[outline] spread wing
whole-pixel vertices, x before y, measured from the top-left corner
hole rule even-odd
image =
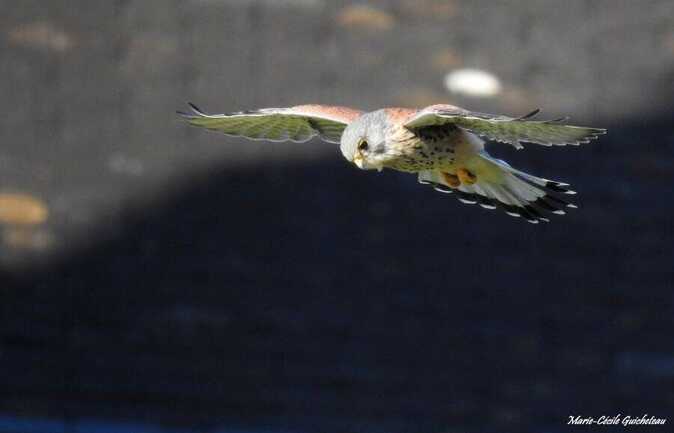
[[[478,135],[492,140],[511,144],[519,150],[523,147],[521,142],[529,142],[549,146],[578,145],[582,143],[586,143],[600,135],[605,133],[606,129],[573,126],[563,124],[566,118],[540,121],[531,120],[539,111],[538,109],[524,116],[516,118],[473,112],[449,105],[434,105],[420,110],[407,121],[405,126],[410,129],[418,129],[435,125],[452,124]]]
[[[255,140],[284,141],[304,142],[318,135],[325,141],[333,143],[339,143],[343,131],[350,122],[360,116],[362,112],[344,107],[316,105],[304,105],[287,108],[269,108],[249,111],[212,115],[206,114],[190,102],[191,113],[178,112],[186,121],[192,125],[223,133],[227,135],[244,137]]]

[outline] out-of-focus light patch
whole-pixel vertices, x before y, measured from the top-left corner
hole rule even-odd
[[[371,31],[384,31],[392,29],[395,24],[395,18],[390,13],[368,5],[357,4],[347,6],[341,10],[337,16],[337,21],[341,26]]]
[[[47,220],[49,211],[46,204],[37,198],[26,194],[14,193],[0,193],[0,224],[22,225],[24,226],[35,225],[43,223]]]
[[[446,75],[444,81],[445,86],[449,92],[471,97],[492,97],[497,95],[502,91],[502,87],[498,78],[493,74],[483,70],[477,69],[461,69],[450,72]]]
[[[58,52],[65,52],[71,49],[75,44],[74,38],[63,30],[48,22],[41,21],[31,23],[18,26],[10,29],[7,33],[8,40],[13,44],[27,47]]]
[[[402,0],[401,7],[405,14],[420,17],[418,18],[444,20],[457,16],[458,4],[452,0]]]
[[[53,236],[51,232],[45,229],[28,226],[9,226],[2,229],[2,244],[5,246],[15,250],[22,250],[43,251],[48,249],[53,243]]]

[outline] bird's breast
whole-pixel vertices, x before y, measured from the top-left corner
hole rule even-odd
[[[390,161],[387,165],[391,168],[402,171],[413,172],[432,169],[451,168],[454,163],[457,138],[455,133],[444,130],[416,132],[402,127],[401,130],[390,136],[389,146],[398,156]]]

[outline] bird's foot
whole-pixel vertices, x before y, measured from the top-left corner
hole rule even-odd
[[[472,185],[476,183],[477,181],[477,176],[468,170],[464,168],[459,168],[456,172],[456,176],[459,180],[460,182],[468,185]]]
[[[450,187],[454,188],[458,188],[461,184],[461,182],[458,176],[449,173],[443,172],[442,171],[442,175],[445,181]]]

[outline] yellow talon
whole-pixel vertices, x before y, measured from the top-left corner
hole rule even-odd
[[[462,184],[463,183],[469,185],[475,184],[477,181],[477,177],[472,173],[468,170],[464,168],[460,168],[456,170],[456,175]]]
[[[445,181],[450,187],[454,188],[458,188],[461,184],[460,178],[455,175],[448,173],[442,172],[442,175]]]

